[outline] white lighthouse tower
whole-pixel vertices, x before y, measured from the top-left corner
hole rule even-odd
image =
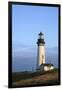
[[[37,42],[38,48],[37,61],[37,68],[41,67],[40,66],[40,65],[45,64],[45,44],[43,32],[42,34],[40,31],[38,41]]]

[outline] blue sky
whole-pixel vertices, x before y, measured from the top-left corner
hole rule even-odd
[[[28,57],[29,55],[30,57],[34,56],[34,53],[36,56],[37,49],[37,45],[36,43],[38,38],[38,34],[39,32],[43,32],[44,34],[45,41],[46,45],[45,43],[46,48],[56,48],[58,45],[58,9],[57,7],[53,7],[39,6],[29,6],[25,5],[27,6],[21,5],[12,5],[12,44],[13,56],[15,56],[16,54],[16,56],[20,54],[21,57],[22,54],[22,57],[24,56]],[[19,53],[23,53],[21,54]],[[30,52],[32,53],[29,53]]]

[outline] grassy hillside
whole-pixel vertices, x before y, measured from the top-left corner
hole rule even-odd
[[[49,84],[53,84],[58,83],[58,69],[55,69],[50,71],[44,72],[46,71],[40,72],[42,71],[32,72],[26,72],[28,71],[24,72],[18,72],[12,73],[12,83],[13,87],[18,86],[23,86],[32,85],[36,85]]]

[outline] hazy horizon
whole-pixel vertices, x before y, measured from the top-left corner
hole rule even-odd
[[[13,72],[26,71],[31,71],[36,69],[37,67],[36,68],[37,62],[37,49],[35,53],[35,51],[32,52],[32,49],[30,52],[26,51],[27,52],[20,52],[18,53],[16,52],[15,56],[12,57],[13,61],[12,62],[12,67],[13,65],[12,70]],[[58,48],[57,47],[55,48],[51,48],[47,48],[45,54],[46,52],[46,58],[45,62],[48,63],[49,63],[53,64],[55,68],[58,68]],[[54,49],[54,53],[53,50],[53,49]]]

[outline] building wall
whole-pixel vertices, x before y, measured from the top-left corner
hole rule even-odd
[[[51,70],[55,68],[52,66],[51,66],[50,70],[51,68]]]
[[[48,71],[50,69],[46,66],[44,66],[44,71]]]
[[[45,63],[45,46],[43,45],[39,45],[38,48],[38,63],[39,67],[40,65]]]
[[[44,66],[44,71],[48,71],[54,69],[54,66],[48,67],[49,66]]]

